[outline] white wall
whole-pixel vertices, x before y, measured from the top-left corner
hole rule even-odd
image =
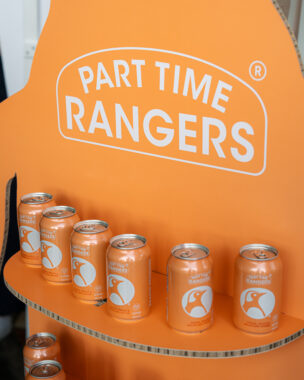
[[[33,57],[38,39],[48,13],[50,4],[50,0],[0,0],[0,45],[5,78],[8,96],[10,96],[23,88],[28,79]]]
[[[6,84],[8,95],[11,95],[23,88],[25,84],[23,62],[23,13],[22,0],[0,0],[0,46]]]
[[[298,42],[301,55],[302,59],[303,62],[304,60],[304,2],[303,0],[301,5],[300,12],[300,21],[298,29]]]

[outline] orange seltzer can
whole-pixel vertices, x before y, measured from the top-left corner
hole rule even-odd
[[[50,360],[44,360],[37,363],[32,366],[29,373],[26,378],[26,380],[43,379],[62,380],[66,380],[66,376],[63,370],[61,365],[58,361]]]
[[[36,363],[46,359],[53,360],[60,360],[60,348],[59,344],[54,335],[46,332],[42,332],[33,335],[27,339],[23,350],[24,366],[25,374],[29,372],[30,368]]]
[[[72,277],[71,274],[71,261],[70,244],[71,234],[73,230],[73,225],[79,221],[79,217],[74,208],[66,206],[57,206],[44,210],[40,225],[41,245],[42,259],[42,276],[48,281],[58,283],[70,282]]]
[[[234,324],[240,329],[252,333],[268,333],[276,329],[279,324],[282,284],[282,263],[278,255],[278,251],[274,248],[270,246],[262,244],[251,244],[245,246],[240,249],[240,254],[237,258],[235,265],[235,275],[233,305],[233,316]]]
[[[124,234],[113,237],[110,241],[110,245],[107,251],[107,310],[110,315],[116,318],[131,320],[142,318],[148,314],[151,304],[151,254],[145,238],[139,235],[131,234]]]
[[[31,266],[41,266],[40,234],[40,227],[39,225],[43,210],[52,206],[56,206],[51,194],[38,192],[28,194],[21,197],[21,201],[18,208],[18,217],[19,227],[20,247],[22,260],[27,264]]]
[[[81,300],[89,302],[106,299],[107,290],[106,269],[106,253],[112,234],[107,222],[99,220],[87,220],[76,223],[73,228],[73,232],[71,238],[71,243],[73,288],[72,292],[75,297]]]
[[[173,247],[167,266],[167,320],[169,325],[173,328],[180,331],[188,333],[198,333],[210,327],[213,321],[213,301],[212,278],[212,261],[209,255],[209,249],[199,244],[187,243]]]

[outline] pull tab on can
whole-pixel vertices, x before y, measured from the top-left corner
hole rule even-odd
[[[244,258],[249,260],[266,261],[272,260],[278,257],[278,253],[277,249],[271,246],[263,244],[250,244],[243,246],[240,250],[240,255]]]
[[[173,256],[180,259],[187,260],[199,260],[208,257],[209,253],[209,249],[206,247],[202,245],[193,243],[187,243],[179,245],[178,245],[173,248],[171,252]]]

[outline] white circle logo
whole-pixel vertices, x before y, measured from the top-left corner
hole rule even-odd
[[[182,306],[185,313],[192,317],[196,318],[200,318],[208,314],[211,308],[212,304],[213,295],[211,287],[207,286],[200,286],[187,291],[184,295],[182,299]]]
[[[96,277],[96,271],[93,265],[89,262],[81,258],[77,257],[73,257],[72,260],[72,265],[73,279],[74,283],[80,287],[84,287],[88,286],[93,283]]]
[[[275,296],[270,290],[262,288],[251,288],[244,290],[241,294],[240,299],[240,303],[243,310],[248,317],[255,319],[263,319],[269,316],[273,310],[275,305]]]
[[[249,74],[252,79],[256,81],[261,81],[266,77],[267,71],[266,65],[261,61],[256,60],[250,64],[249,70]]]
[[[26,226],[20,226],[19,230],[21,247],[23,251],[30,253],[32,253],[36,251],[40,248],[40,235],[38,231],[33,228]]]
[[[42,261],[42,265],[46,268],[51,269],[58,267],[62,260],[62,254],[60,249],[54,244],[48,241],[41,240]]]
[[[130,302],[133,298],[135,294],[135,289],[133,284],[127,279],[121,276],[112,274],[107,276],[108,284],[108,298],[116,305],[125,305]]]

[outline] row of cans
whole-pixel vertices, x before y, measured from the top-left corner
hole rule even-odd
[[[33,265],[32,256],[39,266],[42,260],[42,276],[50,282],[66,282],[71,280],[71,272],[73,276],[73,294],[81,300],[94,303],[98,300],[107,298],[107,310],[111,316],[121,319],[137,319],[148,315],[151,303],[151,254],[145,238],[134,234],[126,234],[113,237],[108,225],[105,221],[93,220],[80,222],[75,209],[65,206],[53,206],[50,194],[36,193],[22,197],[19,209],[19,220],[22,257],[26,263]],[[262,244],[251,244],[241,248],[235,268],[233,319],[236,326],[245,331],[253,333],[267,333],[277,329],[279,321],[282,280],[282,263],[275,248]],[[167,266],[167,320],[169,325],[177,330],[185,332],[200,332],[211,326],[213,319],[212,259],[207,248],[202,245],[189,243],[176,246],[172,249]],[[24,225],[24,221],[33,220],[25,210],[24,206],[34,205],[36,210],[40,208],[40,218],[37,212],[35,226]],[[36,225],[38,243],[34,246],[33,232],[28,233],[27,240],[23,240],[25,227],[34,229]],[[37,250],[33,252],[26,252],[30,245]],[[39,248],[41,235],[41,259]]]
[[[233,308],[233,320],[236,327],[246,332],[260,334],[269,333],[278,328],[281,304],[282,282],[282,263],[277,250],[273,247],[263,244],[250,244],[241,248],[235,262]],[[168,289],[167,308],[167,319],[170,326],[184,332],[200,332],[211,326],[213,319],[212,259],[209,254],[208,248],[198,244],[183,244],[173,249],[167,265],[167,285]]]
[[[33,335],[27,339],[23,350],[24,368],[25,376],[26,380],[35,379],[46,378],[46,379],[50,378],[58,380],[65,380],[66,378],[64,371],[60,362],[61,353],[60,350],[60,345],[55,335],[46,332],[42,332]]]
[[[25,263],[31,266],[42,266],[42,275],[44,279],[52,283],[66,283],[72,281],[72,292],[74,296],[84,302],[93,303],[107,299],[107,310],[111,316],[121,319],[138,319],[147,315],[151,305],[151,253],[144,237],[133,234],[125,234],[112,237],[112,232],[107,222],[99,220],[92,220],[80,221],[75,209],[67,206],[56,206],[51,194],[41,193],[32,193],[22,197],[18,210],[21,256]]]

